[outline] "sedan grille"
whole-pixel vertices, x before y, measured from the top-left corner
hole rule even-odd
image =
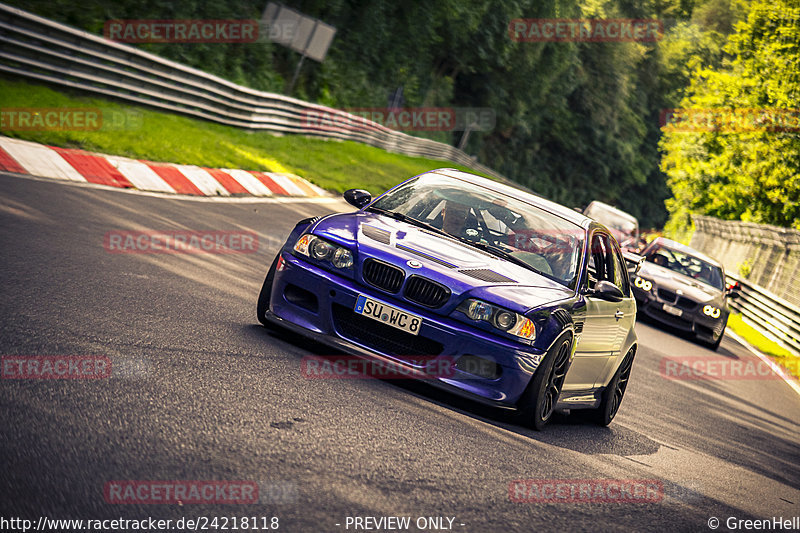
[[[444,348],[442,344],[421,335],[413,335],[388,325],[377,322],[356,313],[350,308],[337,304],[332,304],[332,314],[335,328],[344,337],[384,354],[401,357],[413,364],[417,363],[418,356],[435,356],[441,354]]]
[[[405,277],[405,273],[402,269],[374,259],[367,259],[363,265],[363,277],[364,281],[378,288],[391,293],[395,293],[399,291]]]
[[[438,283],[419,276],[411,276],[406,285],[404,293],[406,299],[426,307],[433,308],[438,308],[445,304],[449,299],[451,292],[447,287]]]
[[[658,289],[658,296],[663,300],[678,307],[688,311],[694,310],[698,304],[693,300],[684,296],[678,296],[675,292],[665,289]]]
[[[677,296],[675,292],[664,289],[658,289],[658,296],[663,300],[669,303],[675,303]]]

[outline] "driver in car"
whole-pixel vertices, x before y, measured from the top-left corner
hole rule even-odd
[[[443,210],[442,226],[442,230],[452,235],[459,237],[463,237],[471,240],[478,241],[480,234],[476,227],[475,222],[471,216],[471,208],[463,203],[450,199],[445,202]]]

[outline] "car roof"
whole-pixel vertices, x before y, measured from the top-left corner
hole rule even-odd
[[[648,247],[648,248],[657,244],[669,248],[675,249],[695,257],[706,262],[723,269],[724,270],[723,264],[711,257],[704,254],[697,250],[673,240],[663,237],[657,237]]]
[[[638,220],[634,216],[611,205],[597,200],[593,200],[584,210],[585,212],[594,205],[600,206],[607,211],[609,211],[638,225]]]
[[[574,210],[550,200],[525,191],[521,189],[469,173],[450,168],[441,168],[421,174],[438,174],[464,181],[480,186],[517,199],[554,214],[568,221],[584,228],[588,227],[591,223],[597,224],[594,220]]]

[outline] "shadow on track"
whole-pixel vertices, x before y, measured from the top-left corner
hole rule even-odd
[[[586,454],[611,454],[623,456],[652,454],[658,451],[660,444],[637,432],[613,423],[608,427],[599,427],[589,420],[586,412],[576,411],[569,415],[556,414],[543,431],[537,431],[515,424],[511,419],[510,411],[470,400],[428,384],[421,380],[407,379],[385,379],[366,377],[364,381],[379,382],[402,390],[415,397],[471,418],[540,442]],[[244,333],[249,336],[266,337],[291,345],[290,354],[296,356],[313,355],[322,357],[347,355],[342,352],[293,332],[276,328],[267,328],[255,324],[244,327]],[[298,354],[297,347],[301,350],[302,355]]]

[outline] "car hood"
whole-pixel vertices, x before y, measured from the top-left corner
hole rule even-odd
[[[644,262],[637,276],[649,279],[654,282],[656,288],[662,288],[676,292],[680,290],[684,296],[700,303],[722,303],[724,300],[724,292],[690,277],[660,266],[650,262]]]
[[[485,299],[491,302],[506,306],[517,312],[523,312],[546,304],[574,296],[574,291],[546,277],[526,268],[468,245],[405,222],[400,221],[378,214],[365,212],[326,216],[313,227],[313,233],[355,248],[358,252],[356,261],[359,266],[366,258],[371,257],[391,263],[405,270],[407,276],[420,275],[446,285],[452,292],[451,304],[456,304],[467,296]]]

